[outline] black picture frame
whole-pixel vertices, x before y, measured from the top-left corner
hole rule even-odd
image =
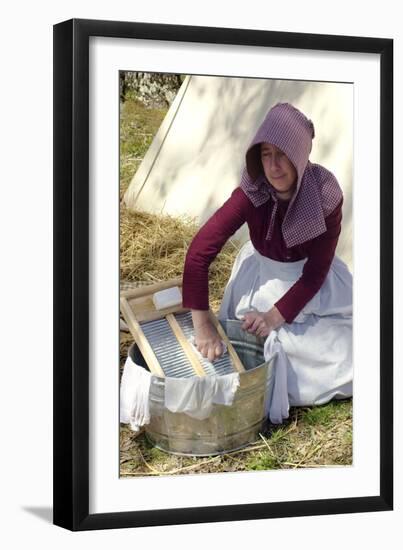
[[[224,521],[391,510],[393,506],[393,186],[393,39],[325,35],[238,29],[73,19],[54,25],[54,524],[72,530],[84,530]],[[233,505],[90,514],[89,509],[89,261],[90,253],[89,224],[89,39],[94,36],[234,45],[271,47],[348,52],[376,53],[380,55],[380,244],[380,484],[379,495],[349,498]]]

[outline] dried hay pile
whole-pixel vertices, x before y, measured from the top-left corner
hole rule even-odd
[[[120,267],[121,281],[132,281],[150,283],[182,276],[185,258],[188,247],[198,228],[194,220],[185,216],[179,217],[151,214],[144,212],[129,210],[122,205],[120,221]],[[210,307],[217,312],[235,257],[239,250],[239,243],[229,240],[210,267],[209,285],[210,291]]]

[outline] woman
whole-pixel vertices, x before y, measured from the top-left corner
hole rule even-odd
[[[352,278],[346,265],[334,255],[341,229],[343,195],[335,176],[324,167],[308,161],[314,135],[314,124],[300,111],[288,103],[279,103],[269,111],[246,153],[246,165],[240,185],[223,205],[200,230],[193,240],[186,256],[183,280],[183,306],[191,308],[197,349],[211,361],[222,355],[223,347],[218,334],[208,317],[208,267],[229,237],[244,223],[248,224],[251,239],[242,248],[237,257],[225,291],[219,314],[220,319],[243,319],[243,329],[266,339],[265,352],[273,350],[273,344],[280,345],[285,358],[288,399],[290,405],[308,405],[325,403],[334,397],[342,398],[352,396]]]

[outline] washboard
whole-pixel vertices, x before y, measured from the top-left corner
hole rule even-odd
[[[235,350],[213,312],[209,312],[212,321],[216,327],[221,338],[227,347],[228,352],[212,363],[201,356],[192,343],[194,332],[191,311],[178,305],[163,309],[157,310],[154,305],[152,298],[153,294],[159,291],[174,287],[182,288],[182,278],[167,281],[132,289],[120,291],[120,307],[122,315],[136,343],[144,358],[151,373],[162,377],[166,376],[175,377],[206,376],[216,374],[222,375],[234,372],[244,372],[245,370]]]

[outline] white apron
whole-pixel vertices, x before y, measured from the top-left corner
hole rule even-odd
[[[322,287],[290,324],[285,323],[265,340],[265,359],[269,360],[273,355],[277,355],[275,395],[272,397],[277,404],[270,412],[270,420],[278,423],[288,416],[288,406],[303,406],[323,404],[334,398],[346,398],[352,396],[353,369],[352,364],[352,276],[347,267],[341,259],[335,257]],[[241,249],[235,261],[230,278],[225,290],[219,314],[219,319],[241,319],[246,312],[253,310],[267,312],[301,276],[303,266],[307,259],[289,263],[275,261],[263,256],[254,249],[253,244],[249,240]]]

